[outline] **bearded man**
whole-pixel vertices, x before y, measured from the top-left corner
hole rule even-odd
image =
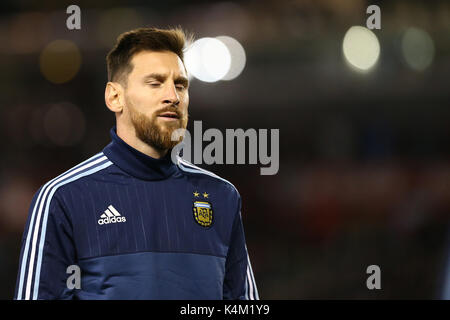
[[[105,101],[108,108],[115,113],[116,125],[110,131],[112,141],[101,152],[43,185],[33,197],[23,237],[15,299],[253,299],[259,298],[246,246],[241,213],[241,198],[235,187],[229,182],[178,157],[176,163],[172,162],[171,151],[182,138],[172,140],[172,134],[179,129],[185,129],[188,121],[189,81],[183,59],[186,37],[182,29],[139,28],[120,35],[114,47],[107,55],[108,80],[105,91]]]

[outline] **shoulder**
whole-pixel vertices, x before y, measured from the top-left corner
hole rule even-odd
[[[212,172],[199,167],[177,156],[177,166],[182,172],[196,176],[200,179],[207,181],[222,189],[226,191],[235,197],[240,201],[240,195],[236,187],[229,181],[223,178]]]
[[[47,197],[52,198],[54,193],[61,192],[62,187],[68,187],[83,178],[91,176],[96,174],[100,172],[111,165],[113,163],[101,152],[78,164],[54,178],[47,182],[41,186],[37,193],[42,197],[46,198]]]

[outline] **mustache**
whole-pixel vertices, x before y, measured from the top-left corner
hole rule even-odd
[[[187,116],[182,112],[175,106],[168,106],[163,108],[158,111],[157,110],[156,116],[158,116],[162,114],[167,112],[171,112],[176,113],[178,118],[181,119],[185,118]]]

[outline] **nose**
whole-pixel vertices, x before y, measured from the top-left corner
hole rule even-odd
[[[179,96],[176,89],[175,84],[171,84],[173,85],[169,85],[167,90],[166,90],[164,99],[163,103],[166,104],[171,104],[175,106],[178,106],[180,102]]]

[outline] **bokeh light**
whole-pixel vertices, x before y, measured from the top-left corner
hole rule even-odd
[[[242,45],[235,39],[231,37],[227,36],[220,36],[215,38],[224,43],[227,47],[230,53],[231,59],[231,64],[229,70],[226,75],[221,80],[232,80],[236,78],[240,75],[244,68],[246,63],[246,56],[245,51]]]
[[[84,114],[76,105],[66,102],[62,102],[51,106],[46,112],[43,119],[44,132],[52,143],[58,146],[70,146],[79,142],[83,137],[85,132],[86,122]]]
[[[372,68],[378,60],[380,52],[380,47],[379,42],[375,34],[370,30],[364,27],[358,26],[353,26],[346,32],[343,42],[343,51],[346,61],[353,67],[360,71],[366,71]]]
[[[408,66],[413,69],[417,71],[422,71],[429,67],[433,61],[435,50],[434,43],[432,39],[429,34],[425,31],[418,28],[412,27],[407,29],[402,38],[402,50],[403,56]]]
[[[6,48],[11,52],[21,54],[29,54],[39,52],[39,50],[50,36],[51,29],[50,22],[46,14],[39,12],[30,12],[16,15],[11,21],[9,29],[7,25],[2,25],[2,31],[6,32],[2,35],[5,37],[1,42],[6,42]]]
[[[229,72],[231,64],[231,55],[226,45],[218,39],[206,37],[196,40],[186,51],[184,61],[189,74],[202,81],[207,82],[215,82],[221,80]]]
[[[76,75],[80,68],[82,59],[79,49],[72,41],[64,40],[55,40],[48,44],[41,53],[40,58],[40,68],[42,73],[47,80],[53,83],[58,84],[64,83],[69,81]]]

